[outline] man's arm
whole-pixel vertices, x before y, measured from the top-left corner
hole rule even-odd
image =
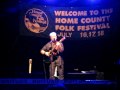
[[[48,46],[48,42],[41,50],[40,53],[43,55],[50,56],[50,53],[46,51]]]

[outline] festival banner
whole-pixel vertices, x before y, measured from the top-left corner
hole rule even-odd
[[[50,32],[56,32],[58,37],[62,37],[64,36],[69,39],[73,39],[92,38],[97,38],[101,37],[108,36],[113,27],[111,23],[113,18],[114,8],[110,7],[60,7],[44,6],[35,5],[31,6],[28,6],[24,8],[21,12],[20,21],[20,33],[21,35],[34,36],[45,38],[48,38]]]

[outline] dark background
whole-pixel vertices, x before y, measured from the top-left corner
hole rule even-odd
[[[38,3],[38,0],[31,1],[25,0],[3,0],[5,1],[0,1],[0,18],[1,26],[0,24],[1,36],[1,51],[0,74],[0,78],[13,77],[29,77],[34,78],[38,77],[39,78],[44,77],[43,75],[44,71],[43,64],[43,57],[40,53],[40,50],[43,46],[45,44],[49,41],[49,37],[48,39],[38,37],[30,36],[23,36],[19,34],[19,27],[20,21],[19,23],[20,11],[21,11],[23,6],[27,4],[34,4]],[[105,37],[99,38],[90,39],[78,40],[66,40],[63,42],[65,49],[63,53],[63,57],[65,62],[65,74],[69,72],[73,72],[75,68],[79,68],[79,72],[83,70],[89,70],[96,69],[101,72],[105,72],[105,79],[115,79],[116,73],[118,73],[118,68],[116,68],[117,63],[120,58],[120,17],[119,19],[120,14],[120,10],[119,5],[120,5],[120,1],[116,0],[104,0],[106,1],[101,0],[102,4],[101,3],[97,3],[94,5],[108,5],[108,6],[112,5],[116,6],[117,9],[112,22],[110,23],[114,26],[113,27],[109,35]],[[65,7],[72,6],[85,6],[87,7],[93,5],[85,2],[88,0],[79,1],[77,0],[72,0],[70,1],[66,0],[63,4],[61,0],[57,2],[52,3],[41,2],[43,1],[39,2],[40,5],[59,6],[67,6]],[[33,58],[33,62],[32,75],[28,75],[28,68],[29,58]]]

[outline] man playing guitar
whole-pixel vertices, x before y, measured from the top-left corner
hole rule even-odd
[[[43,47],[40,52],[41,54],[47,56],[48,57],[50,61],[49,72],[50,76],[49,74],[50,78],[49,76],[50,79],[55,79],[54,75],[55,71],[55,67],[57,67],[59,77],[58,75],[58,79],[63,80],[64,78],[64,62],[62,57],[61,54],[64,50],[64,47],[62,41],[66,38],[64,37],[59,41],[57,41],[57,36],[55,32],[52,32],[49,34],[50,38],[50,42],[49,42],[45,45]]]

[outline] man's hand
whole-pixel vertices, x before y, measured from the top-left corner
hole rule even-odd
[[[60,42],[57,42],[56,45],[59,46],[60,46]]]
[[[55,49],[58,50],[59,50],[60,46],[61,48],[61,44],[62,43],[58,42],[57,41]]]
[[[50,52],[45,52],[45,55],[49,57],[50,56]]]
[[[50,56],[50,52],[47,52],[43,50],[41,50],[41,54],[48,56]]]
[[[61,53],[64,49],[63,44],[59,42],[56,43],[56,48],[55,49],[60,51]]]

